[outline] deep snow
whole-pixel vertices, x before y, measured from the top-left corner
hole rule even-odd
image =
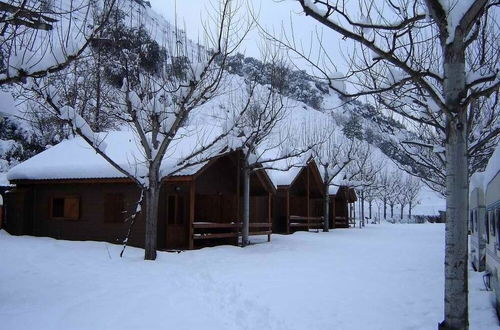
[[[151,328],[174,329],[399,329],[435,329],[442,319],[443,297],[444,226],[440,224],[410,225],[381,224],[359,229],[335,230],[329,233],[300,232],[289,236],[273,235],[271,243],[256,244],[246,248],[225,246],[178,253],[159,253],[157,262],[142,261],[143,251],[129,247],[123,259],[118,258],[120,246],[99,242],[73,242],[31,237],[14,237],[0,230],[0,329],[127,329]],[[481,274],[471,273],[471,329],[493,329],[498,322],[491,304],[492,293],[482,291]]]

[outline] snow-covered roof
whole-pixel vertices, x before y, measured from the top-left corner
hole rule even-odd
[[[9,171],[7,176],[8,180],[78,179],[113,178],[122,178],[127,177],[111,165],[81,138],[77,137],[62,142],[16,166]],[[133,133],[129,131],[113,131],[115,132],[99,133],[99,135],[106,143],[106,154],[119,165],[130,173],[135,173],[138,178],[148,172],[143,164],[144,157],[141,153],[139,142]],[[174,172],[178,167],[177,163],[192,152],[196,145],[196,136],[192,135],[178,140],[174,140],[168,149],[160,170],[162,177]],[[202,162],[182,170],[174,175],[191,175],[195,173],[209,161]]]
[[[275,169],[268,170],[269,175],[272,181],[275,186],[286,186],[291,185],[291,184],[305,165],[301,165],[303,166],[297,164],[297,165],[285,170]]]
[[[267,170],[267,171],[272,181],[275,186],[290,186],[294,181],[300,173],[300,172],[304,167],[308,166],[311,157],[310,153],[305,153],[301,155],[296,157],[292,157],[288,159],[276,161],[269,166],[272,168]]]

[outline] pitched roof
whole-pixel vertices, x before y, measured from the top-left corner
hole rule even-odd
[[[39,180],[62,179],[90,179],[113,178],[125,178],[126,176],[111,165],[80,137],[66,140],[19,164],[10,170],[7,176],[8,180]],[[145,157],[142,152],[139,142],[133,133],[128,131],[114,131],[105,133],[99,133],[99,137],[106,143],[106,154],[119,165],[130,173],[135,173],[137,177],[146,175]],[[166,154],[160,170],[161,176],[164,177],[179,169],[178,163],[193,151],[197,146],[197,136],[192,135],[172,142]],[[174,175],[178,176],[194,174],[209,161],[205,160],[195,165],[181,170]],[[202,156],[208,159],[215,150],[209,150]]]

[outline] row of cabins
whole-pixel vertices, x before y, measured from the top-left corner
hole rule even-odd
[[[86,155],[69,155],[64,159],[58,156],[70,150],[63,144],[71,144],[71,139],[49,149],[12,169],[8,177],[15,187],[6,193],[6,215],[3,225],[10,234],[42,236],[72,240],[91,240],[121,243],[125,237],[130,223],[127,219],[135,210],[140,192],[130,179],[123,177],[107,177],[92,175],[93,162],[87,165],[79,160]],[[189,249],[222,244],[237,244],[241,233],[242,203],[242,152],[231,151],[214,158],[202,165],[163,180],[160,200],[158,220],[158,248],[162,250]],[[252,173],[250,183],[250,235],[266,235],[269,241],[272,233],[288,234],[300,230],[318,229],[323,227],[323,195],[322,180],[315,162],[310,158],[301,165],[286,171],[275,171],[259,170]],[[342,186],[330,199],[330,227],[349,228],[349,205],[356,200],[354,190]],[[139,215],[128,244],[142,248],[144,240],[144,223]],[[64,175],[64,167],[78,168],[87,174]],[[88,148],[81,153],[94,153]]]
[[[495,291],[497,313],[500,317],[500,148],[497,148],[490,160],[484,172],[476,173],[472,176],[469,191],[469,205],[470,259],[474,269],[477,271],[486,272],[484,279],[488,289]]]

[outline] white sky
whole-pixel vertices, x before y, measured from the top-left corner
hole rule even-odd
[[[315,38],[316,32],[323,33],[323,43],[330,56],[335,60],[337,67],[332,69],[332,71],[346,72],[345,60],[343,54],[347,55],[348,50],[352,48],[352,43],[341,39],[338,34],[321,26],[312,19],[304,15],[298,1],[294,0],[241,0],[246,6],[247,2],[252,5],[254,12],[258,13],[258,23],[269,32],[273,32],[278,36],[283,29],[290,37],[292,24],[296,41],[300,40],[306,48],[310,45],[311,38]],[[207,20],[211,7],[211,3],[218,3],[218,0],[150,0],[153,9],[164,16],[170,22],[174,22],[176,12],[179,27],[187,32],[188,37],[194,40],[203,40],[203,23]],[[421,203],[415,207],[415,214],[436,214],[438,210],[444,210],[445,200],[440,196],[426,188],[422,190]],[[259,43],[261,38],[256,27],[247,37],[240,50],[246,56],[260,58]],[[303,66],[303,62],[295,61],[302,69],[309,70]]]
[[[296,0],[243,0],[244,6],[243,10],[248,10],[247,3],[251,5],[254,11],[258,16],[258,21],[261,26],[271,33],[273,30],[275,35],[279,35],[283,29],[290,37],[292,23],[296,40],[300,40],[305,48],[310,45],[311,38],[316,39],[316,33],[323,31],[323,40],[330,54],[336,59],[339,66],[335,71],[342,71],[344,61],[341,55],[341,49],[348,49],[349,42],[342,40],[335,32],[325,29],[311,18],[305,17],[300,6]],[[217,0],[150,0],[153,9],[164,16],[169,22],[174,22],[176,11],[178,24],[182,30],[185,26],[189,37],[194,40],[202,40],[203,32],[203,22],[207,21],[207,14],[211,8],[211,2],[217,3]],[[260,58],[259,43],[261,39],[257,27],[248,36],[239,51],[247,56]]]

